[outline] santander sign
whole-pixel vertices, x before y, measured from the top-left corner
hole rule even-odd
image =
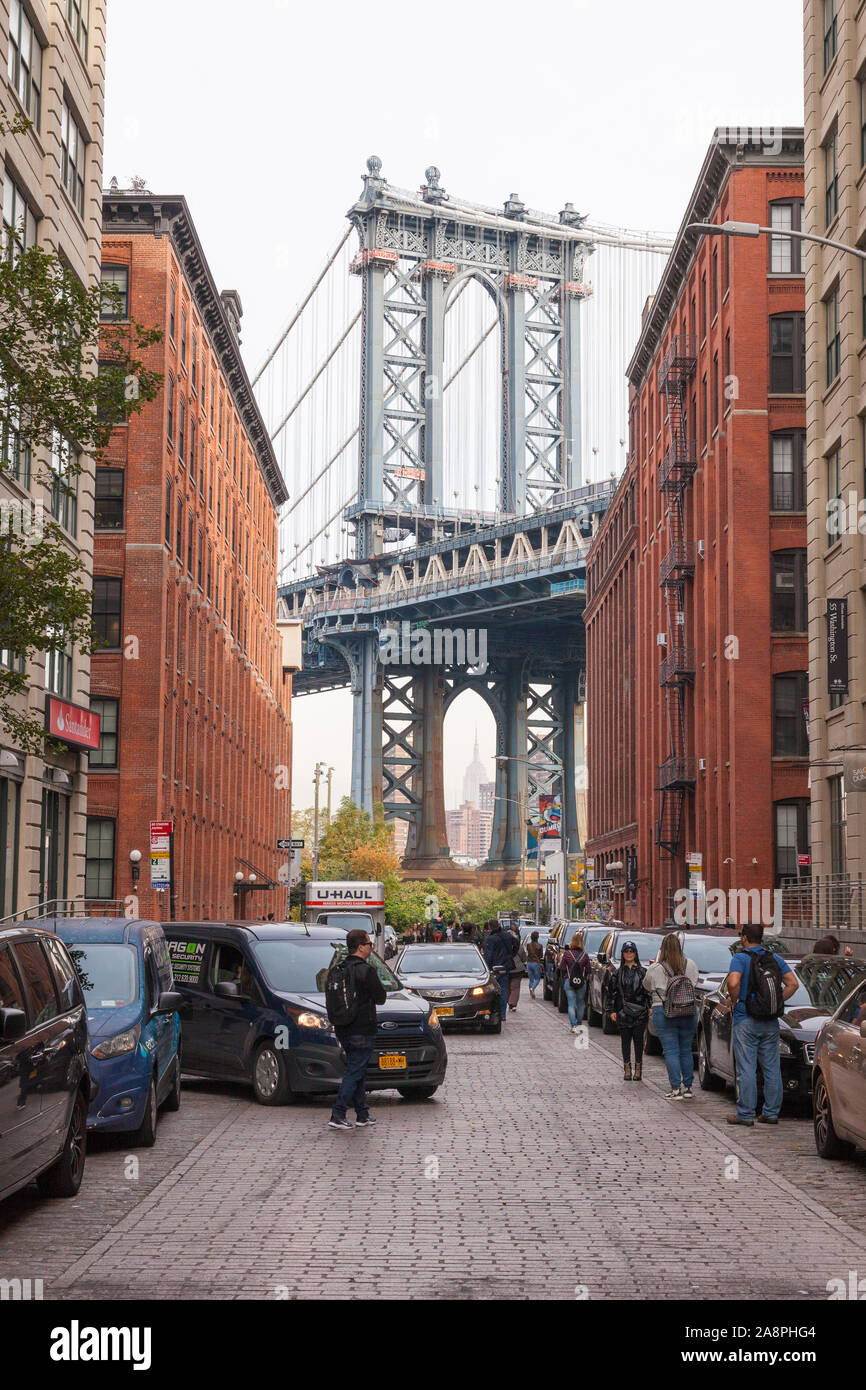
[[[46,717],[46,729],[49,735],[70,745],[90,749],[98,749],[100,733],[100,719],[96,713],[50,695],[47,700]]]

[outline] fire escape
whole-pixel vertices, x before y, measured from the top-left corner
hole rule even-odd
[[[670,754],[658,767],[659,809],[656,842],[661,852],[675,859],[678,855],[685,793],[694,789],[696,778],[695,758],[689,757],[686,720],[686,688],[695,681],[696,650],[688,646],[685,605],[685,584],[695,576],[695,546],[685,538],[684,495],[697,466],[696,441],[687,437],[686,406],[688,384],[696,370],[697,361],[694,341],[683,335],[676,335],[662,361],[658,390],[665,395],[671,442],[659,470],[659,488],[667,500],[669,547],[659,566],[659,584],[664,590],[667,613],[667,646],[658,681],[665,691],[669,733]]]

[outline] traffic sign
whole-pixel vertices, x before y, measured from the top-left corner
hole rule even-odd
[[[797,856],[797,860],[798,868],[808,868],[811,864],[811,857],[809,853],[799,853]]]
[[[287,838],[277,839],[276,848],[281,851],[302,850],[305,848],[305,841],[302,839]]]

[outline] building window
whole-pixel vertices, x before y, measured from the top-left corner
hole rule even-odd
[[[189,466],[192,480],[194,484],[196,429],[194,418],[191,418],[190,422],[189,439]]]
[[[100,739],[98,748],[88,753],[89,768],[116,768],[118,764],[118,722],[119,700],[115,698],[92,698],[90,702],[91,711],[100,717]]]
[[[772,316],[770,320],[770,391],[779,394],[802,394],[805,390],[805,316],[802,312],[793,314]]]
[[[63,185],[79,215],[83,216],[84,203],[85,167],[87,142],[65,100],[62,107],[61,144],[62,148],[61,177]]]
[[[97,467],[95,471],[95,513],[94,520],[95,528],[101,530],[123,529],[124,520],[124,469]]]
[[[4,778],[0,780],[0,915],[16,912],[18,904],[18,853],[19,847],[21,786],[19,782]]]
[[[837,133],[835,128],[824,146],[825,156],[825,222],[828,227],[836,217],[838,210],[838,180],[837,157]]]
[[[170,337],[173,343],[175,339],[176,321],[176,284],[172,281],[170,284],[170,316],[169,327]]]
[[[804,511],[806,504],[806,435],[804,429],[787,433],[774,434],[771,438],[772,495],[771,509],[777,511]]]
[[[206,465],[205,456],[205,444],[203,438],[200,444],[199,471],[199,494],[204,501],[205,493],[205,469]]]
[[[174,440],[174,379],[170,374],[168,378],[167,397],[167,436],[169,444],[173,446]]]
[[[24,195],[7,171],[4,175],[3,202],[3,254],[9,258],[35,244],[37,239],[37,220]]]
[[[826,383],[828,387],[840,373],[840,358],[841,342],[839,320],[839,294],[837,285],[825,302],[826,326]]]
[[[204,540],[203,531],[199,529],[198,539],[197,583],[200,590],[203,588],[203,572],[204,550]]]
[[[85,895],[89,899],[112,899],[114,894],[115,820],[107,818],[88,817],[86,836]]]
[[[712,255],[712,270],[711,293],[712,316],[714,319],[718,312],[719,303],[718,298],[718,249],[714,248]]]
[[[165,488],[165,543],[171,548],[172,532],[172,488],[171,481],[167,478]]]
[[[182,393],[179,400],[178,419],[178,456],[182,465],[186,462],[185,443],[186,402]]]
[[[841,503],[842,491],[840,452],[838,448],[831,452],[826,461],[827,473],[827,518],[828,546],[832,546],[838,540],[842,533],[842,507]]]
[[[92,621],[93,643],[95,649],[118,649],[121,644],[122,578],[94,576],[92,602]]]
[[[189,517],[187,535],[187,569],[190,575],[192,575],[193,569],[193,563],[194,519],[191,511]]]
[[[182,366],[186,367],[187,341],[187,317],[185,309],[182,309],[181,316],[180,358]]]
[[[7,417],[3,421],[0,433],[0,468],[24,487],[29,489],[31,477],[31,450],[30,443],[24,436],[17,421]]]
[[[823,27],[824,31],[823,44],[824,72],[828,70],[836,55],[837,49],[837,23],[836,0],[823,0]]]
[[[51,497],[51,516],[71,535],[75,536],[77,520],[77,491],[78,455],[62,437],[55,433],[53,437],[51,456],[51,471],[53,475]]]
[[[718,353],[715,353],[713,358],[712,379],[712,400],[713,428],[716,429],[718,425],[719,415],[719,360]]]
[[[723,287],[726,292],[729,287],[730,281],[730,238],[726,236],[723,239]]]
[[[866,75],[862,75],[859,79],[860,113],[860,122],[861,126],[860,139],[860,144],[861,166],[866,165]]]
[[[72,689],[72,655],[67,644],[58,645],[48,650],[46,657],[45,684],[46,691],[67,699],[71,697]]]
[[[178,497],[176,520],[175,543],[175,552],[177,560],[181,562],[183,546],[183,531],[184,509],[182,501]]]
[[[42,48],[31,22],[19,0],[11,0],[8,57],[8,78],[27,116],[37,132],[40,124],[42,75]]]
[[[102,264],[101,269],[101,284],[103,291],[103,303],[100,314],[100,322],[115,322],[128,320],[129,300],[128,294],[129,270],[127,266],[115,264]]]
[[[772,235],[770,239],[770,272],[776,274],[802,274],[801,242],[799,239],[781,235]],[[772,203],[770,207],[770,226],[782,230],[802,230],[803,201],[798,199],[789,201]]]
[[[844,876],[847,870],[846,833],[847,816],[846,811],[846,797],[843,775],[836,775],[828,778],[830,826],[831,873],[836,876]]]
[[[809,854],[811,850],[810,831],[810,799],[800,798],[791,801],[775,803],[775,853],[776,887],[784,879],[798,876],[797,854]],[[804,870],[807,877],[810,870]]]
[[[212,595],[212,549],[210,544],[208,544],[207,551],[207,569],[206,594],[209,601]]]
[[[705,374],[702,379],[702,444],[703,448],[707,448],[709,434],[708,425],[708,388],[707,377]]]
[[[50,902],[67,894],[69,836],[69,820],[70,796],[43,787],[39,877],[40,889],[40,901]]]
[[[808,757],[808,741],[804,708],[808,700],[808,676],[805,671],[778,675],[773,677],[773,755],[783,757]]]
[[[707,332],[707,278],[705,272],[701,280],[701,336],[703,340],[706,336]]]
[[[771,627],[774,632],[806,632],[808,624],[806,554],[805,549],[782,550],[771,553]]]

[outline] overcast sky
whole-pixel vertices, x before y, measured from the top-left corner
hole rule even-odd
[[[378,153],[388,181],[412,189],[432,162],[441,169],[443,187],[460,197],[498,205],[514,191],[530,206],[555,212],[568,200],[597,221],[675,232],[715,126],[802,123],[802,0],[728,0],[721,6],[693,0],[625,0],[600,6],[595,0],[550,0],[542,7],[464,0],[456,8],[380,1],[372,7],[340,0],[309,4],[286,0],[109,0],[105,180],[142,175],[151,191],[186,195],[218,287],[238,289],[244,306],[243,347],[252,373],[339,237],[345,211],[358,196],[367,155]],[[335,765],[335,792],[349,791],[349,696],[298,699],[295,705],[295,804],[308,805],[313,763],[320,757]],[[477,718],[483,758],[493,758],[493,724],[478,701],[480,712],[458,704],[447,722],[446,774],[449,805],[459,793]]]

